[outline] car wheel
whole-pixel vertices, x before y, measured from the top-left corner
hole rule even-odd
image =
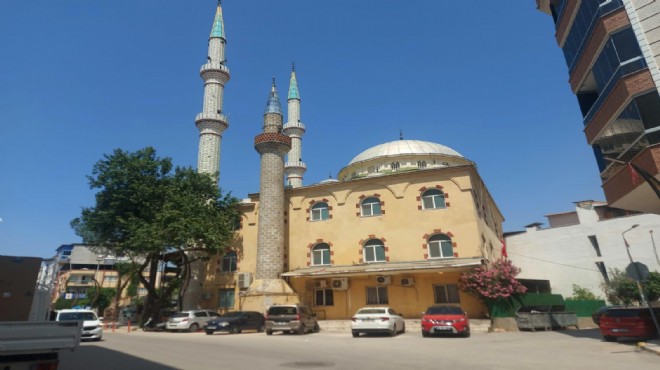
[[[191,324],[188,331],[191,332],[196,332],[199,328],[198,324],[194,323],[192,324]]]
[[[357,331],[352,331],[352,336],[355,338],[359,337],[360,333]]]
[[[316,323],[313,330],[314,333],[319,333],[320,329],[320,325],[319,327],[318,323]]]
[[[207,335],[211,335],[215,333],[212,331],[207,331],[209,330],[205,331],[205,332]]]
[[[617,337],[613,336],[603,336],[603,338],[604,340],[609,342],[613,342],[617,340]]]
[[[404,322],[403,327],[401,331],[402,334],[405,333],[406,329],[405,324]]]
[[[229,332],[231,334],[236,334],[240,332],[240,329],[239,331],[238,327],[235,326],[231,328]]]
[[[425,331],[422,331],[422,336],[426,338],[427,337],[429,337],[430,333]]]
[[[258,327],[257,332],[263,332],[265,330],[265,326],[266,325],[262,324]]]
[[[471,335],[470,329],[468,327],[465,332],[461,335],[465,338],[469,338]]]
[[[306,333],[306,329],[304,324],[301,324],[300,328],[297,330],[297,334],[304,334]]]
[[[273,331],[271,330],[266,330],[266,335],[272,335],[273,333]]]
[[[396,325],[394,325],[392,330],[391,330],[389,334],[393,337],[397,335],[397,329]]]

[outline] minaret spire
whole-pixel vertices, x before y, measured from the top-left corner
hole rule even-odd
[[[302,160],[302,137],[305,132],[305,126],[301,121],[300,106],[301,108],[301,99],[296,76],[295,63],[292,62],[292,70],[290,79],[287,104],[288,106],[288,122],[284,125],[283,132],[291,138],[291,149],[288,154],[285,169],[287,185],[294,188],[302,186],[303,175],[306,171],[306,165]]]

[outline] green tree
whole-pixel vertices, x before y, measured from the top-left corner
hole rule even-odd
[[[573,295],[565,300],[600,300],[601,298],[597,296],[592,292],[588,289],[575,284],[572,285]]]
[[[134,152],[128,152],[118,149],[95,164],[91,174],[88,178],[91,189],[97,189],[95,206],[83,209],[80,217],[72,221],[72,227],[85,243],[98,246],[118,255],[124,255],[139,266],[134,273],[148,293],[145,310],[148,316],[157,317],[162,301],[167,300],[179,285],[163,283],[162,288],[156,286],[158,271],[165,255],[179,255],[169,260],[178,265],[176,280],[183,280],[189,273],[190,263],[218,254],[234,238],[233,226],[239,214],[236,206],[237,200],[228,194],[223,196],[212,176],[198,173],[190,168],[174,168],[170,158],[159,158],[154,148],[148,147]]]
[[[630,305],[635,301],[640,302],[641,300],[638,288],[635,281],[629,277],[622,271],[616,268],[609,270],[610,278],[608,282],[604,283],[603,287],[607,297],[607,300],[615,304],[621,304]]]
[[[643,285],[647,299],[651,302],[655,301],[660,299],[660,272],[654,271],[649,273],[649,276],[644,280]]]

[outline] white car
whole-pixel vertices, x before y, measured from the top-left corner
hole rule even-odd
[[[83,321],[83,326],[81,339],[85,340],[87,339],[96,341],[100,341],[102,339],[103,331],[103,325],[95,311],[84,309],[64,309],[56,312],[55,321]]]
[[[405,332],[405,323],[402,317],[393,309],[389,307],[364,307],[357,311],[355,315],[352,317],[351,328],[353,337],[358,337],[362,333],[386,333],[392,336]]]
[[[186,311],[181,311],[173,314],[166,323],[166,330],[171,331],[184,331],[195,332],[200,329],[210,320],[218,318],[219,314],[217,312],[208,310],[190,310]]]

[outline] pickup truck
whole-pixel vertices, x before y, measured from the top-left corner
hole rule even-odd
[[[59,351],[66,350],[73,350],[79,345],[81,338],[83,321],[75,321],[53,322],[48,321],[38,322],[14,321],[16,322],[0,322],[0,369],[7,370],[26,370],[31,369],[56,370],[59,363]]]

